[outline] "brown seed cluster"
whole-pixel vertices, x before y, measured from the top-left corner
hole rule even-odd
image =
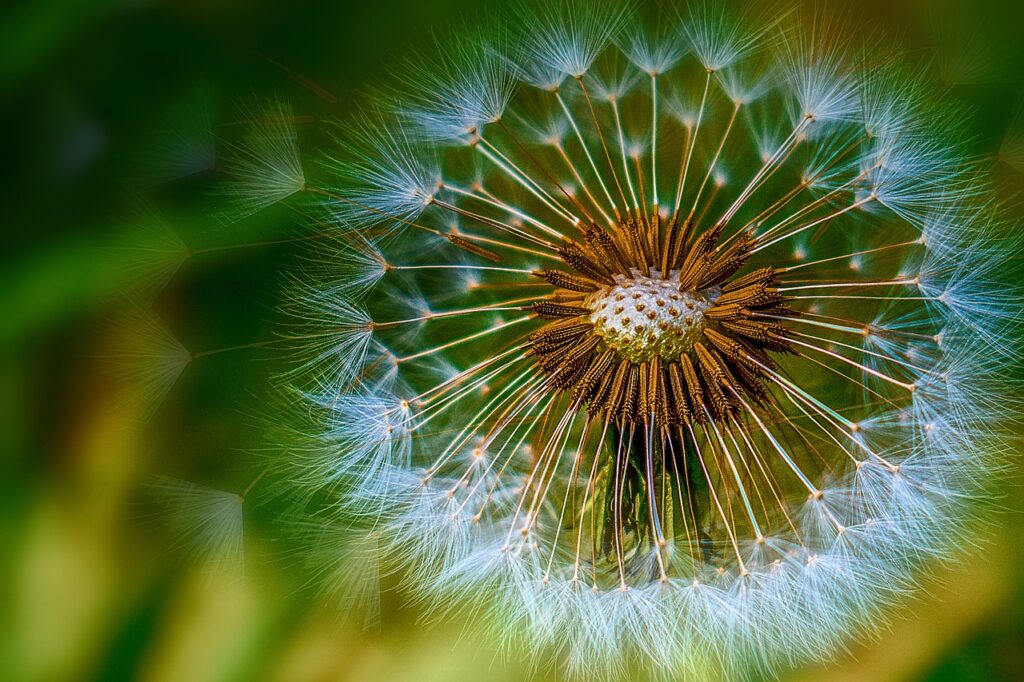
[[[783,319],[796,314],[779,291],[777,274],[770,266],[738,275],[756,244],[754,236],[745,232],[723,240],[721,227],[716,225],[696,234],[692,223],[662,225],[656,216],[651,220],[624,219],[610,232],[593,223],[583,229],[584,241],[565,244],[559,254],[569,270],[550,269],[536,273],[555,288],[554,294],[529,306],[532,313],[551,320],[529,337],[530,351],[549,374],[552,387],[570,394],[575,408],[587,405],[590,411],[628,427],[638,423],[653,423],[658,429],[722,419],[748,404],[768,400],[773,364],[768,353],[791,351]]]

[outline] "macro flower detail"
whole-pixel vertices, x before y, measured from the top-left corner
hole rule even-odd
[[[450,47],[438,59],[415,59],[403,80],[358,118],[335,126],[336,142],[313,174],[295,163],[294,136],[279,134],[238,169],[247,200],[263,205],[253,188],[275,168],[288,168],[287,192],[315,198],[332,241],[298,272],[289,310],[303,327],[287,335],[302,359],[291,379],[310,424],[279,466],[326,506],[315,513],[372,542],[382,564],[400,571],[409,590],[444,611],[461,607],[480,614],[502,640],[559,653],[577,674],[605,674],[630,661],[661,672],[730,677],[832,655],[848,637],[877,628],[880,608],[911,587],[923,565],[951,555],[968,527],[970,505],[1006,447],[998,423],[1014,409],[1008,367],[1019,309],[1002,283],[1015,242],[993,205],[983,166],[967,155],[962,117],[935,97],[927,79],[880,39],[857,40],[835,21],[732,16],[704,3],[680,21],[614,8],[557,2]],[[284,193],[275,181],[266,200]]]
[[[556,289],[548,298],[530,307],[539,318],[558,318],[530,336],[530,351],[551,374],[551,386],[572,391],[574,411],[589,402],[590,410],[618,420],[626,432],[650,421],[651,428],[664,436],[672,424],[688,425],[726,417],[742,403],[741,392],[753,401],[766,397],[761,381],[773,367],[766,350],[787,351],[786,329],[778,320],[793,314],[779,290],[774,271],[769,266],[732,279],[754,247],[754,237],[744,233],[725,248],[718,244],[721,228],[715,225],[687,244],[692,225],[674,223],[661,233],[658,218],[632,220],[611,233],[593,224],[586,232],[587,245],[573,244],[560,248],[560,255],[575,273],[549,269],[540,275]]]

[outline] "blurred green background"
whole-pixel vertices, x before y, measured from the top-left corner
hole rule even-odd
[[[316,146],[319,121],[345,114],[408,50],[484,13],[482,0],[405,0],[379,3],[216,0],[33,0],[0,9],[0,171],[5,198],[0,259],[0,596],[0,680],[517,680],[527,676],[527,662],[502,656],[463,623],[431,624],[394,594],[383,594],[381,623],[368,629],[359,605],[349,616],[335,598],[315,590],[274,523],[283,508],[262,471],[268,387],[282,364],[272,349],[257,347],[196,358],[186,366],[164,365],[170,337],[123,338],[149,310],[193,354],[272,338],[283,273],[296,254],[301,217],[280,207],[229,225],[217,220],[218,147],[237,135],[243,112],[276,95],[293,103],[304,145]],[[1024,680],[1024,501],[1015,467],[1000,483],[1005,511],[983,530],[959,569],[943,569],[875,641],[853,642],[837,664],[792,673],[793,680]],[[856,20],[888,31],[920,58],[933,60],[952,97],[965,103],[979,153],[993,157],[998,183],[1019,214],[1024,181],[1024,2],[858,2]],[[218,557],[244,555],[244,572],[207,570],[212,555],[167,524],[150,484],[160,475],[191,481],[213,490],[173,489],[176,499],[218,501],[226,527],[211,530],[238,538],[242,546],[220,546]],[[126,389],[122,374],[149,368],[148,382]]]

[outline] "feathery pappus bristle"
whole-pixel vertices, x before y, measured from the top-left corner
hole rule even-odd
[[[212,572],[239,572],[243,565],[243,495],[211,488],[187,481],[166,477],[161,477],[152,483],[151,490],[160,506],[160,513],[167,523],[177,543],[192,557],[199,560],[205,569]]]
[[[154,312],[132,304],[113,325],[114,339],[112,350],[107,359],[109,363],[111,376],[116,388],[118,405],[132,412],[138,424],[147,422],[164,400],[193,358],[192,354],[171,332]]]
[[[305,178],[298,146],[297,120],[290,105],[280,100],[275,100],[246,112],[244,120],[244,133],[239,141],[232,142],[224,141],[223,172],[232,179],[222,185],[220,192],[228,201],[228,206],[219,214],[225,222],[235,222],[290,197],[305,188]]]

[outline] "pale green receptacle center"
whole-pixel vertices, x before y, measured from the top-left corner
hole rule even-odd
[[[662,277],[659,271],[652,269],[649,277],[634,269],[630,277],[615,275],[616,285],[601,288],[587,298],[586,305],[592,311],[589,320],[594,326],[594,333],[602,337],[607,346],[614,349],[631,362],[640,363],[659,355],[664,361],[671,361],[692,348],[705,323],[704,313],[713,303],[712,298],[716,292],[680,291],[678,270],[671,272],[668,277]]]

